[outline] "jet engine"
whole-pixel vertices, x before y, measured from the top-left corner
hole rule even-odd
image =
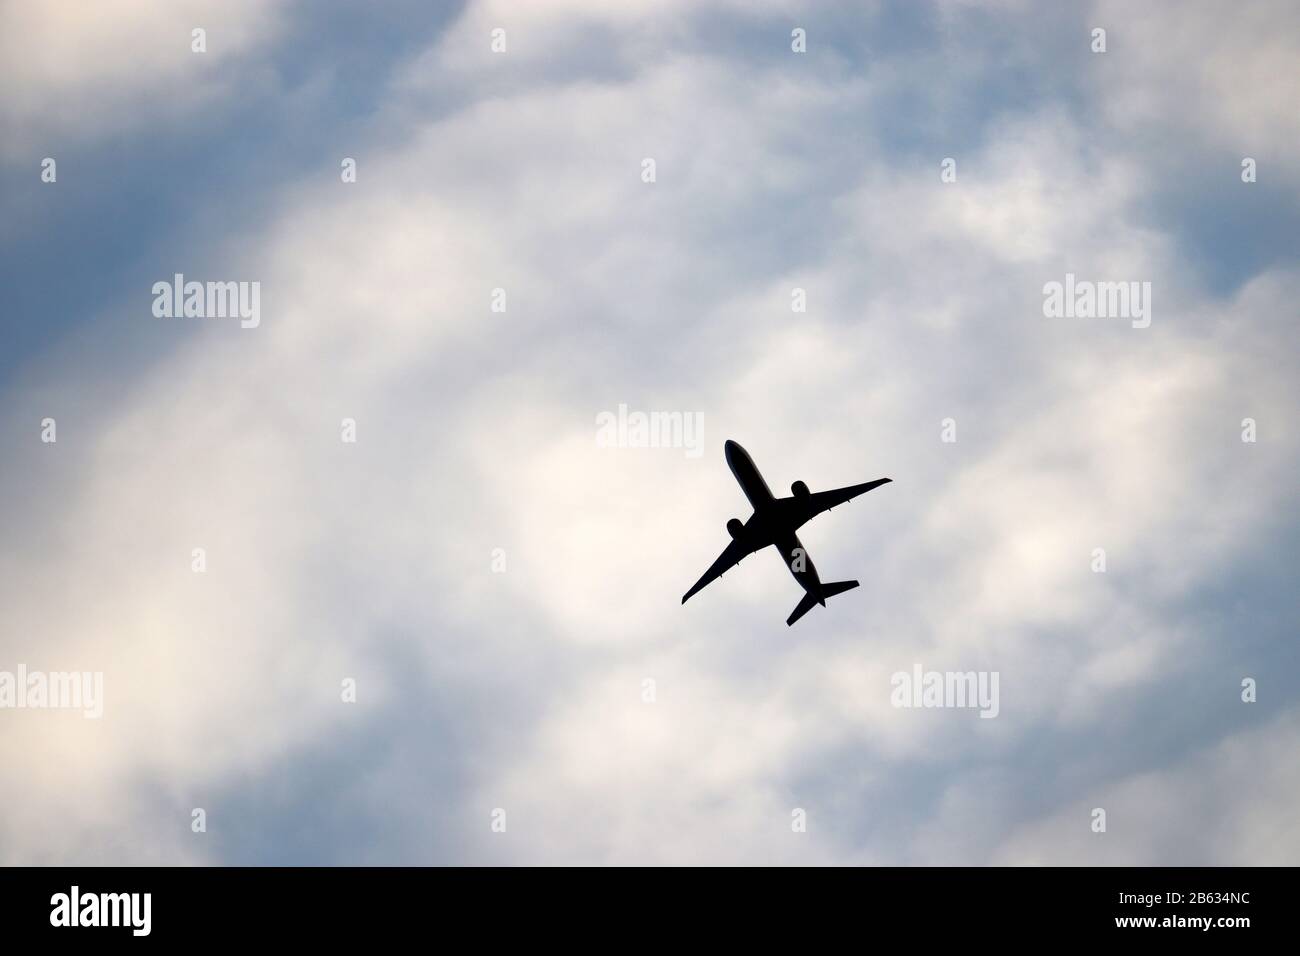
[[[736,518],[728,520],[726,525],[727,531],[733,539],[738,539],[742,533],[744,526],[743,522]]]
[[[807,485],[802,481],[796,481],[791,485],[791,490],[794,495],[798,497],[807,497],[810,493]]]

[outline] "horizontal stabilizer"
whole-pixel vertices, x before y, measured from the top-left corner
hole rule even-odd
[[[828,598],[833,596],[855,588],[859,586],[859,582],[855,580],[849,581],[827,583],[823,587],[823,595]]]
[[[820,599],[810,593],[806,593],[790,616],[787,620],[787,626],[791,626],[809,611],[816,604],[825,604],[825,599],[853,589],[859,586],[859,582],[855,580],[850,581],[832,582],[822,585]]]
[[[818,603],[818,599],[810,593],[805,594],[790,616],[787,620],[787,626],[791,626],[809,611],[813,607]]]

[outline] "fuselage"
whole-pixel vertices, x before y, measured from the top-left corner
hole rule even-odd
[[[725,444],[725,456],[730,469],[755,512],[753,519],[781,555],[784,564],[801,587],[824,605],[820,579],[813,563],[798,538],[794,527],[780,517],[779,509],[772,507],[776,500],[748,452],[736,442],[729,440]]]

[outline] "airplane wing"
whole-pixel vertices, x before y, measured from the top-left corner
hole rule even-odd
[[[874,481],[842,488],[803,495],[797,495],[780,499],[776,503],[782,508],[791,519],[796,529],[817,515],[838,505],[843,504],[884,484],[892,481],[888,477]]]
[[[692,596],[736,565],[744,558],[771,543],[756,533],[752,517],[738,537],[733,539],[722,553],[682,598],[683,604]]]

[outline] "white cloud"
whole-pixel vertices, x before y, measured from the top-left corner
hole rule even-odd
[[[0,546],[5,659],[107,671],[107,717],[98,724],[29,713],[0,739],[7,813],[0,838],[12,863],[42,859],[41,836],[56,823],[66,836],[47,858],[84,860],[90,834],[122,822],[138,841],[102,850],[106,859],[213,859],[234,852],[215,829],[203,843],[188,839],[188,807],[266,776],[353,725],[413,706],[404,693],[467,706],[415,753],[395,748],[362,786],[370,805],[421,812],[408,782],[449,738],[482,743],[439,802],[468,859],[621,862],[983,862],[993,854],[1059,859],[1055,832],[1026,826],[1016,784],[1043,741],[1129,710],[1134,688],[1158,689],[1203,635],[1180,634],[1167,616],[1269,532],[1300,454],[1284,422],[1296,399],[1292,370],[1272,359],[1288,331],[1256,322],[1294,303],[1295,271],[1265,273],[1225,303],[1205,300],[1170,246],[1135,210],[1155,170],[1089,148],[1087,129],[1058,105],[997,122],[985,145],[963,154],[957,185],[835,125],[844,110],[884,108],[871,82],[810,76],[764,88],[742,62],[710,57],[630,58],[617,80],[528,84],[427,115],[422,99],[441,77],[473,78],[448,50],[495,15],[477,6],[422,62],[424,88],[406,74],[377,125],[401,132],[366,149],[357,184],[305,184],[284,197],[266,233],[229,236],[230,271],[263,282],[262,327],[205,326],[113,403],[74,409],[58,451],[87,465],[57,506],[61,533],[26,524]],[[858,577],[864,586],[786,629],[798,592],[773,557],[758,554],[682,608],[678,599],[725,543],[724,520],[748,514],[720,456],[726,437],[746,443],[778,492],[796,478],[825,487],[890,475],[896,482],[807,527],[804,540],[826,579]],[[1157,282],[1159,310],[1150,329],[1042,317],[1041,284],[1068,269]],[[1002,715],[906,712],[888,706],[889,674],[920,659],[928,668],[1002,671]],[[594,416],[619,404],[704,413],[706,454],[596,447]],[[181,339],[185,320],[152,320],[145,290],[114,313]],[[1235,812],[1257,825],[1292,826],[1289,806],[1256,801]],[[1267,442],[1243,446],[1235,426],[1249,412],[1266,424]],[[1092,756],[1057,753],[1045,775],[1063,780]],[[812,207],[825,232],[813,244],[792,217]],[[637,164],[648,153],[661,159],[659,183],[641,184]],[[508,841],[487,832],[493,806],[510,810]],[[342,676],[361,681],[356,711],[337,701]],[[563,15],[526,8],[541,30],[564,32]],[[789,288],[809,288],[809,314],[789,313]],[[790,809],[809,809],[809,834],[790,833]],[[339,442],[341,417],[358,419],[358,444]],[[955,446],[937,440],[946,414],[960,422]],[[189,572],[193,546],[208,548],[209,573]],[[1108,574],[1090,573],[1091,549],[1108,548]],[[487,309],[495,286],[509,293],[506,315]],[[508,572],[491,574],[491,548],[506,548]],[[642,678],[658,680],[659,702],[641,702]],[[371,729],[384,740],[413,732],[397,723]],[[1199,763],[1169,770],[1194,788]],[[56,380],[95,376],[56,366]],[[1132,857],[1161,862],[1155,843]],[[1198,818],[1171,814],[1170,833]]]
[[[1279,755],[1294,755],[1300,746],[1300,720],[1293,709],[1260,726],[1238,732],[1194,752],[1179,764],[1131,774],[1081,793],[1071,804],[1043,819],[1016,826],[992,859],[1000,865],[1096,865],[1277,866],[1293,865],[1300,853],[1300,824],[1294,811],[1294,796],[1300,783],[1300,772],[1294,759],[1279,759]],[[1091,829],[1093,808],[1106,810],[1106,833],[1096,833]]]
[[[10,158],[26,157],[32,163],[72,141],[125,132],[138,133],[183,121],[190,114],[208,109],[249,78],[249,65],[241,60],[274,40],[280,25],[278,0],[172,0],[166,3],[138,0],[86,3],[64,0],[42,3],[6,0],[0,5],[0,59],[5,63],[6,80],[0,94],[0,119],[6,127],[3,150]],[[191,52],[193,29],[206,29],[207,52]]]
[[[1095,79],[1098,100],[1113,124],[1135,137],[1164,136],[1167,148],[1178,151],[1177,136],[1225,152],[1225,176],[1236,176],[1241,157],[1254,156],[1273,174],[1297,185],[1294,157],[1300,148],[1300,119],[1295,112],[1294,67],[1300,56],[1300,7],[1272,0],[1250,0],[1225,8],[1212,2],[1131,4],[1116,0],[1101,0],[1092,18],[1108,29],[1109,53],[1098,57]]]

